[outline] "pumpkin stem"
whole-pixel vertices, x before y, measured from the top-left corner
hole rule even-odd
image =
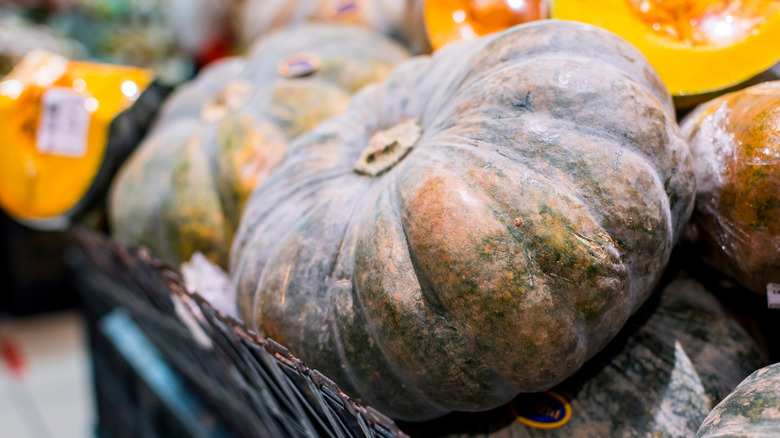
[[[403,160],[419,140],[422,135],[422,128],[419,123],[419,119],[415,118],[399,123],[392,127],[375,133],[370,139],[369,143],[354,166],[354,171],[359,174],[375,177],[384,173]]]

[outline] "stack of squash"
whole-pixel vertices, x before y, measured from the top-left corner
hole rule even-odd
[[[228,60],[210,69],[171,99],[151,135],[115,182],[111,204],[113,229],[120,240],[149,245],[158,256],[178,264],[198,250],[231,271],[240,316],[252,329],[287,346],[308,365],[323,372],[352,397],[400,420],[421,422],[457,411],[487,412],[480,421],[510,414],[522,422],[487,427],[524,436],[543,436],[536,428],[556,427],[559,436],[693,436],[709,411],[748,375],[769,362],[765,348],[697,282],[686,278],[658,290],[674,247],[683,237],[701,247],[704,260],[759,294],[780,280],[780,83],[758,85],[701,105],[678,126],[675,105],[684,96],[721,92],[760,73],[780,57],[780,45],[750,58],[780,32],[780,11],[775,2],[721,2],[599,1],[586,10],[583,0],[557,0],[551,14],[598,25],[546,19],[443,47],[432,55],[403,60],[406,52],[379,36],[351,26],[305,25],[262,39],[245,59]],[[317,21],[317,10],[294,15],[295,5],[269,2],[279,13],[251,16],[268,21],[262,32],[300,16]],[[551,390],[549,418],[530,415],[522,394]],[[728,12],[740,33],[728,38],[709,33],[705,18]],[[753,61],[705,75],[701,69],[737,52]],[[350,2],[380,11],[384,2]],[[646,27],[629,30],[623,16]],[[679,59],[692,59],[693,66],[682,68]]]
[[[348,104],[351,93],[387,75],[394,65],[409,56],[403,48],[379,35],[364,29],[326,25],[306,25],[285,30],[259,42],[243,57],[224,60],[202,72],[197,79],[174,94],[165,105],[152,132],[122,169],[114,182],[110,202],[110,216],[113,233],[121,242],[145,244],[159,257],[178,264],[188,260],[197,250],[222,267],[227,266],[229,248],[247,197],[280,161],[290,141],[327,118],[341,113]]]

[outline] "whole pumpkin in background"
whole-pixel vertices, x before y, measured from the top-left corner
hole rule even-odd
[[[548,0],[426,0],[424,6],[424,14],[426,29],[432,46],[437,50],[447,44],[463,40],[470,40],[520,24],[532,21],[548,18]]]
[[[250,44],[259,37],[294,23],[306,21],[353,25],[366,27],[404,41],[414,53],[425,53],[430,52],[422,13],[424,0],[232,0],[231,9],[235,29],[240,41],[244,45]]]
[[[309,25],[283,31],[258,43],[245,58],[228,59],[206,70],[193,82],[180,89],[165,105],[153,131],[122,168],[112,187],[109,210],[112,233],[122,242],[148,246],[158,257],[177,264],[187,260],[197,250],[218,264],[226,266],[230,246],[246,198],[279,162],[290,140],[346,108],[351,94],[367,84],[381,79],[389,73],[394,65],[409,56],[401,47],[381,36],[364,29],[343,26]]]
[[[348,111],[295,140],[280,166],[251,196],[234,244],[231,265],[236,280],[239,311],[246,323],[290,348],[298,357],[336,381],[345,392],[395,418],[421,421],[455,410],[484,410],[505,404],[520,392],[544,391],[567,378],[607,343],[653,291],[694,204],[694,179],[688,150],[675,123],[671,99],[660,79],[636,49],[612,34],[580,23],[548,21],[521,26],[477,41],[446,46],[431,58],[419,57],[400,65],[384,83],[369,86],[354,98]]]
[[[697,180],[697,200],[693,218],[694,234],[703,244],[705,261],[729,275],[756,293],[766,294],[768,283],[780,283],[780,81],[765,83],[715,99],[699,107],[682,122],[682,132],[689,142]]]

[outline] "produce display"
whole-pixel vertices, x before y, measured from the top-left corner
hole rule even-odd
[[[394,65],[409,56],[402,48],[379,35],[359,28],[322,25],[308,25],[285,30],[259,42],[246,57],[225,60],[207,69],[193,82],[181,88],[165,105],[153,131],[125,165],[113,184],[109,208],[112,233],[120,241],[148,246],[160,258],[178,264],[188,260],[198,250],[215,263],[226,267],[231,243],[245,200],[257,184],[263,181],[281,159],[291,139],[316,126],[321,121],[346,109],[351,93],[387,75]]]
[[[728,395],[743,378],[767,363],[766,354],[716,298],[695,281],[687,278],[680,278],[671,283],[631,318],[618,336],[602,351],[573,376],[547,393],[520,396],[507,405],[488,413],[468,414],[459,413],[424,425],[416,436],[472,436],[480,431],[491,430],[489,436],[534,437],[574,437],[593,438],[630,436],[675,437],[692,437],[714,405]]]
[[[666,88],[638,51],[609,32],[576,22],[546,21],[524,25],[474,42],[448,46],[431,57],[420,57],[402,64],[383,83],[363,89],[342,116],[329,119],[294,142],[279,167],[250,197],[233,247],[232,270],[236,280],[239,311],[247,324],[286,346],[308,364],[337,382],[345,392],[397,419],[424,420],[455,410],[486,410],[506,403],[519,393],[545,390],[563,381],[603,348],[653,291],[692,210],[695,190],[691,158],[674,119],[672,102]]]
[[[697,181],[697,199],[693,222],[696,235],[705,246],[704,260],[731,276],[756,293],[765,294],[769,285],[777,283],[780,290],[780,81],[765,83],[715,99],[699,107],[684,120],[681,129],[691,149]]]
[[[424,0],[232,0],[232,16],[239,40],[245,45],[250,44],[260,37],[289,25],[307,21],[362,26],[404,41],[409,45],[412,52],[417,53],[431,51],[424,30],[422,11]]]
[[[586,22],[609,30],[621,36],[637,47],[654,67],[673,95],[696,95],[723,89],[747,80],[767,70],[780,59],[780,2],[772,0],[556,0],[553,4],[552,17]]]
[[[763,438],[776,437],[780,431],[780,364],[775,364],[756,371],[745,380],[709,414],[696,435],[697,438],[713,438],[742,437]]]
[[[89,228],[112,234],[113,240],[76,231],[70,262],[88,268],[89,295],[154,317],[138,325],[174,368],[191,359],[199,365],[181,373],[215,413],[213,425],[234,435],[286,435],[472,437],[780,437],[780,126],[780,0],[13,0],[0,3],[0,209],[25,227],[50,230]],[[212,399],[207,392],[221,385],[225,391]]]

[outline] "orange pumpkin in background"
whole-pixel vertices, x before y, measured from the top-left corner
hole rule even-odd
[[[697,200],[692,222],[694,237],[702,243],[704,261],[730,276],[755,293],[766,294],[770,284],[780,284],[780,81],[765,83],[723,96],[700,106],[683,121],[681,128],[693,157],[697,183]]]
[[[438,49],[450,43],[462,40],[470,40],[520,24],[547,18],[547,0],[426,0],[424,8],[425,20],[429,40],[434,49]]]

